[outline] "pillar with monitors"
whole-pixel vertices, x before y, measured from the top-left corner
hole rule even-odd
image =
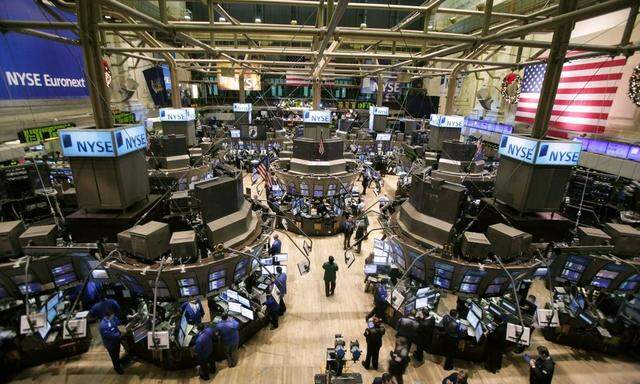
[[[343,140],[331,134],[331,111],[310,110],[303,113],[304,132],[302,136],[293,139],[290,151],[281,151],[279,160],[272,165],[275,176],[275,183],[269,187],[269,201],[285,219],[289,230],[303,232],[309,235],[330,235],[339,231],[344,215],[344,196],[353,194],[353,185],[360,171],[352,154],[346,151]]]
[[[208,147],[199,143],[196,133],[196,114],[194,108],[161,108],[159,112],[161,131],[156,131],[149,135],[148,158],[150,187],[153,193],[162,194],[173,188],[177,185],[177,190],[182,191],[188,188],[189,183],[203,179],[211,170],[210,162],[206,151]]]
[[[59,131],[62,154],[69,159],[75,185],[79,209],[66,217],[66,221],[72,237],[77,241],[93,241],[104,238],[115,241],[115,234],[135,222],[153,206],[158,197],[150,194],[145,151],[148,140],[144,125],[134,125],[108,129],[67,129]]]

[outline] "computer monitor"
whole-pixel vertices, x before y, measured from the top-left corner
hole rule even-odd
[[[133,335],[134,343],[136,343],[145,339],[149,330],[146,322],[133,329],[132,333]]]
[[[475,338],[478,343],[483,335],[482,323],[480,322],[479,321],[475,328]]]
[[[578,316],[581,320],[589,326],[593,326],[596,324],[596,320],[592,317],[584,312],[583,312],[578,315]]]
[[[473,328],[476,328],[480,320],[473,311],[469,311],[467,314],[467,319]]]
[[[434,276],[433,285],[446,289],[449,289],[450,285],[450,280],[448,280],[438,276]]]
[[[211,280],[209,283],[209,291],[212,291],[223,288],[225,286],[225,282],[224,279],[217,279],[215,280]]]
[[[246,298],[240,295],[238,295],[238,302],[244,306],[250,308],[251,308],[251,306],[250,301]]]
[[[70,272],[73,271],[73,267],[71,263],[67,263],[69,264],[65,264],[51,268],[51,271],[54,276],[65,274]]]
[[[195,285],[195,279],[193,278],[187,278],[185,279],[178,279],[178,284],[182,287]]]
[[[546,267],[540,267],[536,269],[533,276],[536,277],[543,278],[541,277],[546,277],[548,273],[548,268]]]
[[[54,277],[54,282],[57,287],[69,284],[74,282],[78,279],[77,278],[74,272],[71,272],[66,274],[60,275]]]
[[[233,130],[229,130],[231,139],[232,138],[240,138],[241,133],[240,130],[234,129]]]
[[[468,293],[472,294],[477,292],[478,288],[478,284],[461,283],[460,288],[460,292],[464,293]]]
[[[195,296],[199,295],[199,290],[197,286],[191,286],[189,287],[181,287],[180,289],[180,293],[182,297]]]
[[[475,313],[476,316],[481,319],[482,318],[482,314],[483,312],[481,307],[475,303],[471,301],[470,306],[470,311]]]
[[[95,279],[99,279],[108,280],[109,278],[108,272],[104,269],[97,269],[92,271],[92,277]]]
[[[415,309],[419,309],[424,308],[429,306],[429,297],[424,297],[420,298],[417,298],[415,301]]]
[[[239,313],[239,315],[242,311],[242,306],[240,303],[230,302],[228,304],[228,311],[230,312]]]
[[[373,264],[365,264],[364,269],[364,273],[367,274],[376,274],[377,272],[377,266]]]

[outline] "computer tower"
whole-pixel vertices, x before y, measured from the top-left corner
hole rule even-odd
[[[500,223],[489,226],[486,235],[491,243],[493,251],[503,261],[510,260],[520,256],[530,245],[532,241],[532,236],[529,234],[502,223]]]
[[[195,184],[194,188],[193,195],[201,211],[203,222],[208,222],[223,217],[239,210],[244,199],[243,190],[243,182],[240,174],[233,178],[225,175],[212,180],[203,181]]]
[[[491,243],[488,239],[483,233],[465,231],[463,235],[462,243],[461,248],[463,256],[464,256],[468,259],[483,261],[491,250]]]
[[[23,232],[19,237],[20,246],[24,247],[30,244],[36,246],[56,246],[57,229],[56,225],[35,225],[30,227]]]
[[[608,244],[613,239],[608,234],[601,230],[596,228],[579,226],[578,229],[578,237],[580,242],[580,246],[598,246]]]
[[[21,255],[21,245],[19,239],[20,235],[25,231],[24,223],[20,220],[16,221],[0,222],[0,259],[5,258],[13,258]]]
[[[154,260],[159,258],[163,254],[168,251],[170,238],[171,236],[169,226],[168,224],[154,221],[152,221],[145,224],[134,227],[129,232],[133,254],[138,257],[148,260]]]
[[[611,236],[614,247],[614,253],[622,256],[633,257],[637,257],[640,251],[640,231],[631,226],[626,224],[608,223],[603,225],[603,230]]]
[[[183,231],[174,232],[171,237],[170,241],[170,245],[171,253],[174,258],[177,257],[186,258],[196,256],[196,236],[195,231],[191,230]]]

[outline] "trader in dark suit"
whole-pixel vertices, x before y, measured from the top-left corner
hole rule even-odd
[[[339,268],[333,256],[329,256],[328,261],[323,264],[322,267],[324,270],[324,275],[323,277],[325,285],[325,293],[327,297],[333,295],[335,290],[336,277],[336,273],[339,269]]]
[[[545,346],[538,346],[537,350],[538,356],[535,360],[531,359],[529,360],[530,368],[530,384],[551,384],[555,367],[555,361],[552,359],[548,350]]]
[[[485,366],[487,370],[495,374],[501,369],[502,365],[503,352],[505,351],[507,324],[499,316],[494,320],[497,325],[495,329],[487,335],[487,338],[485,354]]]

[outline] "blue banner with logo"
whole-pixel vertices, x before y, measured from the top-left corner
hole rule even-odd
[[[81,98],[89,95],[88,86],[84,74],[84,63],[81,47],[74,45],[61,43],[50,40],[11,31],[0,34],[0,100],[27,99]],[[0,19],[10,20],[58,21],[35,1],[31,0],[0,1]],[[61,21],[76,22],[76,17],[72,13],[66,12],[54,7],[49,8],[59,16]],[[45,29],[42,31],[77,40],[78,36],[70,30]]]
[[[148,88],[155,105],[159,107],[171,105],[168,91],[166,85],[163,67],[159,66],[156,66],[143,70],[143,74]]]

